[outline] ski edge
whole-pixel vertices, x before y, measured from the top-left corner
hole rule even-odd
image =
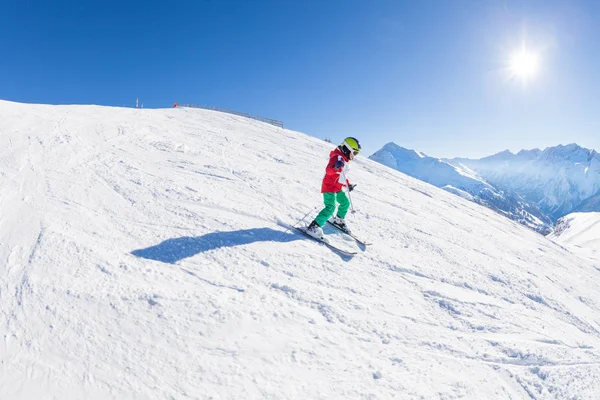
[[[301,233],[305,236],[311,239],[316,242],[320,243],[324,245],[332,250],[349,257],[352,257],[358,254],[357,252],[353,252],[348,250],[345,250],[331,244],[324,240],[321,240],[310,235],[303,229],[298,227],[292,226],[292,228]]]
[[[372,245],[371,243],[364,241],[361,239],[352,234],[347,232],[341,228],[337,225],[328,220],[327,223],[352,238],[357,242],[365,246],[369,246]]]

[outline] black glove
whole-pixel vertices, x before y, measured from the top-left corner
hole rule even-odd
[[[339,169],[343,167],[344,165],[344,161],[340,160],[337,160],[333,167],[335,169]]]
[[[353,191],[356,186],[356,184],[351,184],[348,186],[348,190],[349,192]]]

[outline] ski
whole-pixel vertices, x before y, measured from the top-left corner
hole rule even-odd
[[[332,250],[341,254],[348,257],[352,257],[358,253],[342,249],[329,243],[328,241],[316,238],[306,233],[305,229],[293,226],[293,228],[297,231],[301,233],[305,236],[309,238],[326,246]]]
[[[367,246],[371,245],[371,243],[366,242],[352,234],[346,231],[339,226],[328,220],[327,223],[334,227],[340,231],[354,239],[357,242],[362,245]]]

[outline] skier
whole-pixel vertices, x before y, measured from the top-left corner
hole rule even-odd
[[[347,178],[349,167],[348,163],[362,150],[359,141],[352,137],[347,137],[342,144],[330,152],[330,157],[329,162],[326,168],[326,173],[322,183],[321,191],[323,195],[325,206],[307,228],[306,233],[320,240],[324,240],[322,227],[333,215],[332,223],[348,233],[352,233],[345,219],[350,204],[350,200],[343,189],[344,185],[350,193],[356,185],[352,185]],[[333,216],[336,209],[336,203],[339,203],[337,214]]]

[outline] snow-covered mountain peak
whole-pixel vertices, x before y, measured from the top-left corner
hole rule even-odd
[[[417,152],[402,147],[391,142],[372,155],[370,159],[460,196],[488,207],[539,232],[546,233],[550,232],[550,220],[541,213],[536,207],[529,204],[517,195],[508,191],[499,190],[491,185],[478,173],[470,167],[470,160],[465,160],[465,163],[438,159],[426,156],[422,157],[416,156]],[[486,161],[496,164],[516,156],[508,150],[490,157]]]
[[[395,160],[398,160],[398,162],[409,161],[417,161],[427,157],[426,155],[422,153],[415,150],[404,148],[392,142],[390,142],[383,146],[382,150],[389,153],[393,155]]]
[[[541,155],[541,159],[556,163],[570,163],[574,162],[585,163],[590,162],[593,157],[598,155],[593,149],[586,149],[574,143],[572,144],[564,145],[560,145],[553,147],[546,148]]]
[[[538,157],[539,157],[542,152],[542,150],[535,148],[536,149],[526,150],[521,150],[517,153],[517,157],[521,159],[530,160],[534,159]]]
[[[542,212],[554,220],[568,213],[585,208],[592,211],[600,211],[600,208],[592,208],[597,202],[592,199],[600,193],[600,157],[594,149],[586,149],[574,143],[545,148],[542,152],[538,149],[521,151],[512,157],[505,153],[504,157],[491,156],[479,160],[461,159],[446,160],[453,165],[466,165],[481,175],[487,182],[501,190],[517,193],[529,203],[537,205]]]
[[[48,106],[0,103],[0,121],[0,399],[353,399],[424,398],[465,399],[594,398],[600,390],[600,305],[596,264],[485,208],[359,156],[351,164],[352,200],[355,211],[347,217],[355,233],[374,242],[366,249],[339,232],[325,228],[330,239],[359,253],[349,260],[289,229],[304,217],[307,224],[323,205],[320,184],[331,145],[315,138],[234,115],[195,109],[144,110],[85,106]],[[458,171],[446,163],[425,159],[447,171]]]
[[[514,154],[509,150],[508,149],[503,151],[487,157],[486,157],[481,160],[486,160],[495,162],[502,161],[506,161],[511,160],[515,158],[515,154]]]

